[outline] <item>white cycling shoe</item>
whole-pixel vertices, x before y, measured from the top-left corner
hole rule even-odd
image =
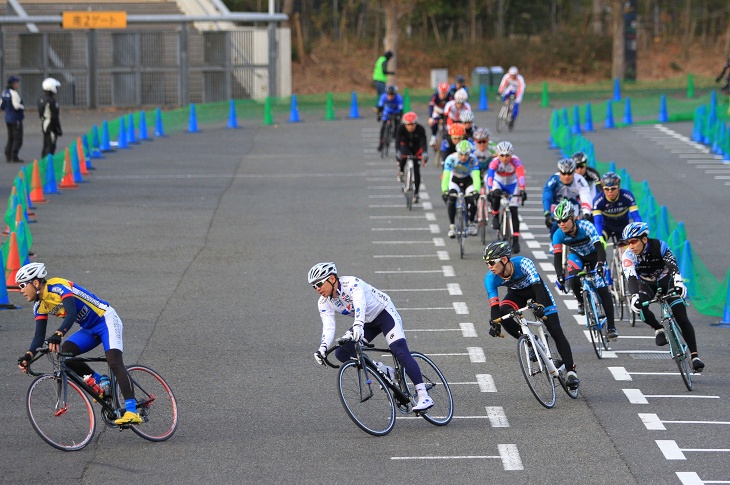
[[[418,403],[411,409],[414,411],[422,411],[430,408],[435,405],[433,400],[430,396],[427,395],[423,396],[419,396]]]

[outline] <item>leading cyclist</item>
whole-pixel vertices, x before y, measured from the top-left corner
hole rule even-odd
[[[524,95],[526,85],[523,76],[519,74],[518,68],[515,66],[511,66],[508,71],[503,77],[498,88],[498,92],[501,97],[503,104],[510,95],[515,95],[512,116],[512,118],[509,123],[509,127],[512,128],[519,114],[519,107]]]
[[[402,96],[398,92],[397,86],[393,85],[388,85],[385,92],[379,99],[377,107],[377,120],[382,122],[380,132],[379,144],[377,149],[379,152],[383,150],[383,145],[385,130],[388,125],[388,119],[392,114],[395,127],[391,128],[395,130],[400,122],[404,104]]]

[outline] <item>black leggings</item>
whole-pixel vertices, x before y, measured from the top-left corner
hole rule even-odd
[[[680,328],[691,353],[697,354],[697,347],[695,333],[692,325],[688,317],[686,308],[682,300],[678,297],[669,300],[672,312]],[[666,276],[655,283],[651,283],[641,280],[638,281],[639,285],[638,293],[640,302],[643,303],[651,300],[659,287],[661,287],[664,294],[672,288],[671,280],[671,276]],[[640,315],[641,319],[655,330],[663,328],[647,305],[647,307],[642,307]]]
[[[130,379],[123,360],[123,351],[116,349],[111,349],[105,352],[106,360],[118,383],[122,393],[125,399],[134,399],[134,394]],[[80,376],[90,375],[95,371],[85,362],[68,362],[68,367]],[[74,342],[65,341],[62,346],[62,352],[71,354],[75,356],[79,355],[81,352],[78,346]]]

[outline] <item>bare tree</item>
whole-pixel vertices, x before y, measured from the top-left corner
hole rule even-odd
[[[602,15],[603,7],[603,0],[593,0],[592,9],[592,29],[595,34],[599,35],[603,33]]]
[[[410,13],[413,3],[409,0],[384,0],[383,4],[385,16],[385,35],[384,44],[385,50],[393,51],[394,55],[389,64],[390,69],[397,72],[398,47],[399,35],[399,22],[402,17]]]
[[[625,47],[624,34],[624,23],[623,0],[611,0],[611,13],[613,37],[612,62],[612,77],[622,79],[625,74],[625,66],[624,51]]]

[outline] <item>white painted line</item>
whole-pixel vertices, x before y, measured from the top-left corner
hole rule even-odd
[[[642,392],[638,389],[623,389],[624,393],[629,400],[630,403],[635,404],[648,404],[648,400],[644,396]]]
[[[402,208],[404,204],[372,204],[368,205],[368,208],[389,208],[387,209],[396,208]]]
[[[426,212],[425,215],[426,220],[431,221],[435,221],[437,220],[435,214],[432,212]]]
[[[505,471],[520,470],[524,470],[523,464],[518,451],[516,444],[498,444],[498,447],[503,466]]]
[[[426,292],[443,291],[447,291],[447,288],[385,288],[381,290],[386,293],[403,292]]]
[[[693,472],[676,472],[677,478],[681,481],[682,485],[702,485],[706,483],[721,484],[719,483],[730,484],[730,481],[710,481],[706,482],[702,481],[697,473]]]
[[[423,210],[432,210],[433,208],[431,203],[429,202],[423,202],[422,205]],[[423,197],[424,199],[427,197]],[[426,195],[425,193],[424,195]]]
[[[448,251],[437,251],[437,255],[438,259],[442,261],[446,261],[450,260],[450,257]]]
[[[453,266],[442,266],[442,270],[444,277],[453,277],[455,276],[455,272]]]
[[[615,380],[620,381],[632,381],[631,377],[624,367],[608,367],[608,371],[609,370],[613,376]]]
[[[525,242],[527,243],[528,248],[532,249],[536,249],[541,247],[541,244],[538,242],[534,240],[529,240]]]
[[[497,392],[497,391],[492,375],[488,374],[477,374],[476,376],[479,387],[481,392]]]
[[[438,273],[442,273],[442,270],[384,270],[380,271],[374,271],[374,273],[379,274],[413,274]]]
[[[436,460],[459,459],[496,459],[503,458],[500,456],[474,455],[457,455],[453,456],[415,456],[391,457],[391,460]]]
[[[401,311],[421,311],[442,310],[451,310],[454,308],[446,307],[423,307],[405,308],[399,307],[398,310]]]
[[[396,189],[397,185],[381,185],[377,186],[366,186],[367,191],[368,190],[392,190]],[[401,187],[401,192],[402,190],[402,185]]]
[[[474,324],[469,322],[458,323],[462,332],[462,336],[466,338],[471,338],[478,337]]]
[[[647,430],[666,430],[666,427],[662,423],[657,414],[648,413],[646,414],[639,413],[638,415],[642,421],[645,426]]]
[[[373,244],[389,245],[404,244],[432,244],[432,241],[414,240],[395,240],[391,241],[372,241]],[[425,230],[424,228],[420,230]]]
[[[685,455],[674,440],[655,440],[656,443],[666,459],[669,460],[686,460]]]
[[[440,228],[438,224],[430,224],[429,227],[430,232],[433,234],[440,234],[441,232]]]
[[[520,235],[523,239],[528,240],[535,239],[535,237],[532,232],[526,231],[520,231]]]
[[[375,220],[379,220],[402,219],[424,219],[426,215],[397,215],[399,216],[391,215],[372,216],[372,214],[368,219]]]
[[[632,404],[648,404],[648,400],[645,398],[679,398],[702,399],[719,399],[721,396],[714,396],[693,394],[671,395],[644,395],[640,389],[623,389],[623,392]]]
[[[437,238],[433,238],[432,241],[435,247],[445,247],[445,242],[443,238],[441,237],[435,237]]]
[[[369,194],[368,197],[370,199],[386,199],[403,198],[403,194],[383,194],[377,195],[373,194]],[[401,205],[402,208],[405,205]]]
[[[467,347],[468,354],[471,362],[474,363],[481,363],[486,362],[486,359],[483,348],[479,347]]]
[[[383,232],[386,231],[428,231],[430,230],[433,234],[432,226],[434,225],[429,225],[429,227],[385,227],[371,228],[371,231]],[[438,226],[435,227],[438,228]]]
[[[555,271],[554,264],[551,262],[539,262],[538,264],[543,271]]]
[[[539,250],[535,250],[537,251],[533,251],[533,253],[534,259],[538,259],[543,260],[548,259],[548,257],[545,251]]]
[[[461,288],[459,283],[447,283],[447,287],[449,294],[450,295],[455,296],[459,296],[463,295]]]
[[[574,298],[573,298],[563,301],[563,302],[568,309],[571,310],[577,311],[578,309],[578,301]],[[585,326],[585,321],[583,323]]]
[[[425,254],[421,255],[409,254],[405,254],[403,255],[373,255],[373,257],[377,259],[392,258],[433,258],[434,256],[433,254]],[[435,256],[437,256],[442,260],[440,253]]]
[[[510,427],[505,413],[503,407],[499,406],[486,406],[487,415],[490,422],[491,427],[501,427],[503,428]]]
[[[464,302],[452,302],[453,308],[457,315],[464,315],[469,314],[468,305]]]

